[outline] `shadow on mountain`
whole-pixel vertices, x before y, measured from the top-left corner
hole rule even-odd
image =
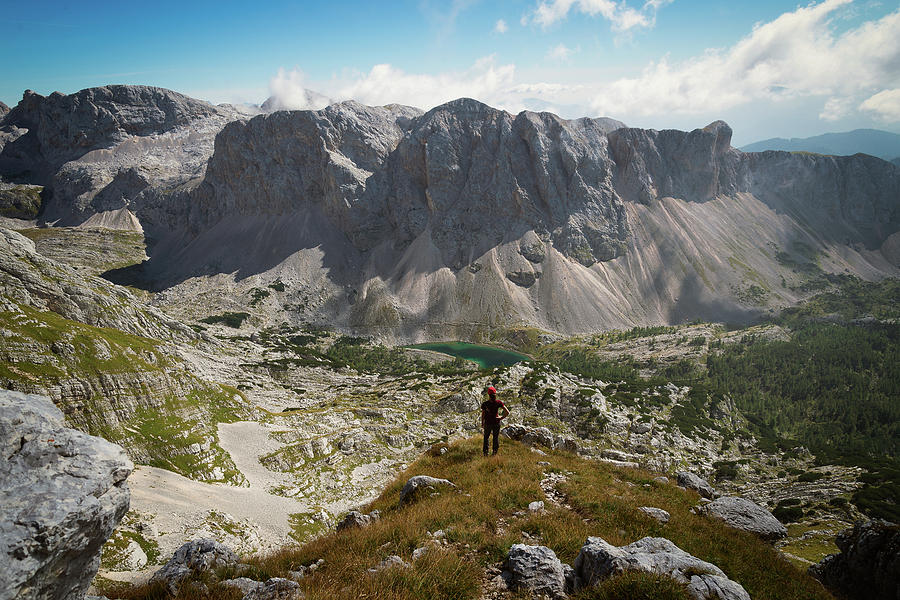
[[[360,273],[361,257],[345,235],[315,210],[303,214],[227,217],[195,237],[185,232],[172,233],[159,238],[150,251],[150,259],[138,265],[104,272],[101,276],[111,282],[156,292],[172,287],[193,277],[232,274],[237,281],[266,272],[280,265],[292,268],[301,276],[317,277],[324,271],[329,279],[337,285],[347,285]]]
[[[736,303],[732,298],[730,292],[718,298],[711,297],[708,293],[704,293],[704,283],[696,273],[692,273],[683,280],[674,304],[670,309],[667,317],[669,322],[673,324],[685,323],[697,320],[716,322],[721,322],[738,325],[746,325],[756,321],[762,315],[762,310],[757,308],[747,308]]]

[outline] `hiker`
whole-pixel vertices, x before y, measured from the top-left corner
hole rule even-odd
[[[483,451],[483,455],[487,457],[489,436],[493,435],[493,455],[498,454],[500,423],[510,412],[503,402],[496,398],[496,390],[493,386],[489,386],[486,390],[490,398],[481,404],[481,424],[484,430]],[[500,408],[504,412],[503,416],[499,416]]]

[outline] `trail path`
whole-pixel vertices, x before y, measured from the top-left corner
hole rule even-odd
[[[259,423],[251,422],[230,423],[219,426],[220,444],[231,455],[237,466],[250,482],[250,488],[244,488],[197,482],[167,470],[141,465],[137,467],[129,479],[131,491],[131,509],[141,514],[153,515],[152,521],[159,533],[158,539],[162,556],[169,556],[179,546],[203,531],[205,522],[211,510],[230,515],[236,521],[250,521],[265,547],[273,548],[291,544],[289,514],[309,510],[305,502],[268,493],[269,487],[284,482],[285,476],[268,470],[257,461],[260,456],[277,449],[280,445],[268,437],[268,429]]]

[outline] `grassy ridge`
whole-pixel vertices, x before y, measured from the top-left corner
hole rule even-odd
[[[472,439],[451,445],[443,455],[433,449],[408,468],[367,508],[382,510],[382,518],[368,528],[332,532],[301,547],[285,549],[272,555],[251,558],[249,576],[262,581],[323,559],[325,564],[300,582],[309,599],[358,599],[479,598],[487,567],[501,564],[512,544],[520,542],[550,546],[564,562],[572,563],[587,536],[599,536],[619,546],[647,536],[666,536],[683,549],[718,566],[743,585],[755,600],[830,599],[818,584],[783,559],[775,549],[751,535],[724,527],[723,523],[692,514],[689,509],[699,501],[696,494],[653,480],[654,474],[645,471],[617,468],[556,451],[541,457],[520,444],[505,440],[499,456],[485,459],[480,456],[480,440]],[[681,598],[682,587],[664,578],[640,574],[614,580],[603,590],[588,590],[576,596],[580,599],[626,597]],[[418,473],[451,479],[459,488],[400,507],[398,494],[405,480]],[[546,499],[540,485],[545,472],[567,474],[568,480],[559,486],[571,508],[547,502],[547,510],[536,514],[527,511],[528,502]],[[105,590],[110,598],[154,599],[167,597],[159,587],[146,586],[130,590]],[[394,553],[412,565],[409,569],[394,568],[372,573],[367,570]],[[672,513],[671,521],[663,526],[636,509],[644,505],[660,507]],[[185,589],[177,598],[229,598],[213,584],[207,593]],[[430,546],[424,558],[412,561],[413,549]],[[446,543],[434,543],[431,532],[443,531]],[[236,572],[220,572],[222,578],[236,576]]]

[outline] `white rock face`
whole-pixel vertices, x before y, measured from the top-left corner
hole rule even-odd
[[[101,547],[129,508],[129,492],[126,479],[134,467],[118,445],[65,427],[62,413],[45,397],[0,390],[0,600],[78,600],[83,598],[99,566]]]

